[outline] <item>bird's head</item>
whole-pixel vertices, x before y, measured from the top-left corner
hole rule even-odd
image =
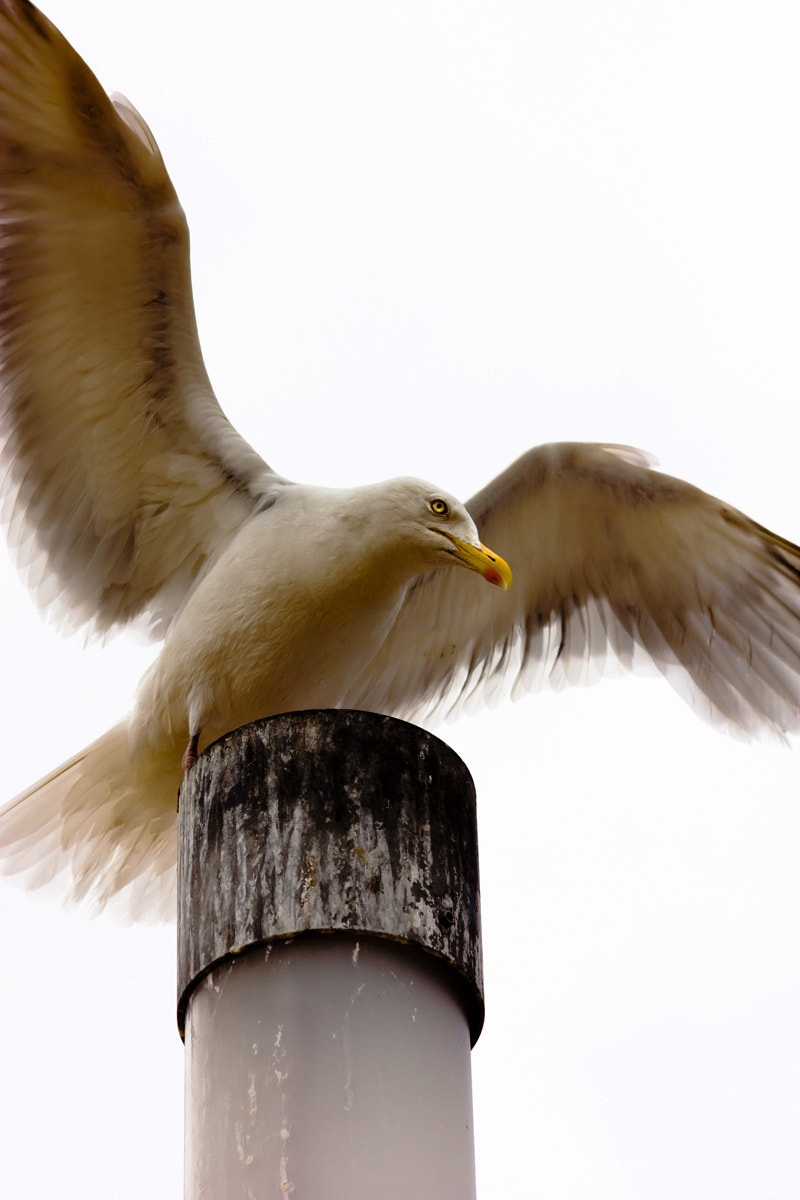
[[[478,573],[488,582],[505,589],[511,585],[512,574],[508,565],[501,557],[482,545],[475,524],[463,504],[450,494],[426,482],[415,479],[397,479],[358,490],[374,527],[385,532],[385,548],[399,564],[406,564],[413,574],[445,565],[460,565]]]

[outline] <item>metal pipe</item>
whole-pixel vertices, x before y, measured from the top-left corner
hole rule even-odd
[[[404,722],[363,712],[328,711],[281,715],[238,730],[208,749],[187,777],[181,793],[179,831],[179,1025],[187,1043],[185,1200],[265,1200],[292,1195],[309,1200],[471,1200],[475,1192],[469,1053],[483,1022],[475,802],[473,783],[461,760],[437,738]]]

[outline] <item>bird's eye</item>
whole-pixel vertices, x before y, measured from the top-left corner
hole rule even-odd
[[[446,501],[440,498],[436,498],[430,501],[429,505],[431,512],[438,516],[445,516],[449,514],[449,507]]]

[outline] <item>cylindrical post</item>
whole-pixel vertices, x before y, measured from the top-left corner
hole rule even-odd
[[[179,1024],[187,1045],[185,1200],[266,1200],[293,1195],[306,1200],[468,1200],[475,1194],[469,1053],[483,1022],[475,797],[471,779],[461,760],[442,742],[412,725],[376,714],[325,711],[282,715],[235,731],[207,750],[183,783],[179,824]]]

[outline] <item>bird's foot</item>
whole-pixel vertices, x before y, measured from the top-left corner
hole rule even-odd
[[[183,756],[181,765],[184,773],[191,767],[198,757],[198,747],[200,731],[191,735],[189,742]]]

